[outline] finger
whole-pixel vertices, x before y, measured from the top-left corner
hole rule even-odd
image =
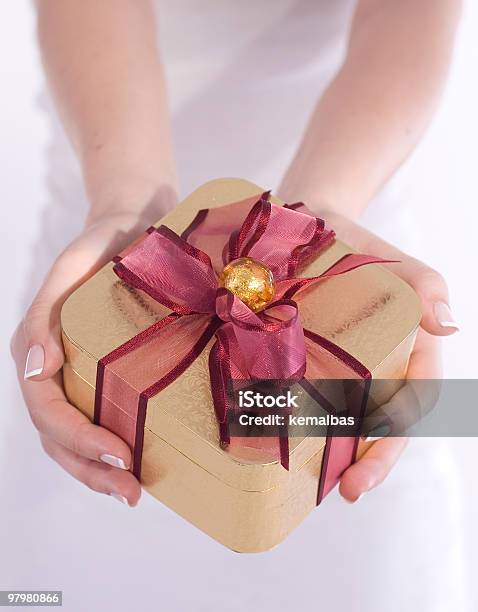
[[[62,387],[61,375],[57,374],[53,378],[38,382],[22,381],[22,389],[33,423],[40,433],[54,440],[74,453],[86,458],[110,464],[125,470],[129,469],[132,463],[131,452],[127,444],[116,435],[104,428],[91,423],[88,418],[66,400]]]
[[[42,447],[51,458],[64,468],[67,472],[93,490],[102,493],[113,496],[115,499],[134,507],[139,501],[141,494],[141,486],[131,473],[120,470],[105,464],[101,464],[77,455],[46,436],[41,436]]]
[[[439,273],[425,264],[414,258],[409,256],[359,225],[339,215],[329,215],[330,223],[337,228],[337,236],[358,250],[389,259],[399,260],[399,263],[390,264],[390,269],[414,288],[422,302],[422,327],[431,334],[443,336],[455,333],[459,329],[450,310],[448,289],[445,281]]]
[[[388,435],[404,435],[409,428],[418,422],[435,407],[440,395],[442,374],[441,351],[441,339],[426,332],[422,329],[419,329],[413,351],[410,358],[405,384],[384,404],[370,412],[364,420],[364,432],[368,432],[368,436],[372,437]],[[381,384],[380,379],[373,382],[379,389]],[[388,381],[384,381],[383,385],[388,385]]]
[[[23,338],[17,338],[17,342],[22,342],[22,349],[25,366],[24,375],[25,379],[43,380],[55,374],[62,366],[64,358],[60,327],[60,313],[62,305],[77,280],[71,259],[68,255],[62,255],[54,264],[38,293],[27,311],[23,323]]]
[[[64,356],[61,335],[60,319],[61,307],[68,296],[95,269],[96,253],[100,246],[91,241],[94,245],[89,244],[81,248],[73,243],[55,262],[38,293],[34,299],[25,316],[22,329],[18,331],[15,339],[17,352],[16,359],[24,359],[24,379],[43,380],[55,374],[63,366]]]
[[[364,493],[379,485],[387,476],[399,458],[407,443],[407,438],[385,438],[374,443],[360,459],[360,460],[347,469],[342,476],[339,487],[339,491],[343,498],[352,503],[357,501]]]
[[[442,371],[440,339],[420,329],[418,333],[413,352],[410,358],[407,377],[412,385],[414,379],[425,381],[425,385],[420,388],[421,393],[414,393],[413,402],[419,402],[418,413],[426,412],[427,406],[434,406],[436,399],[436,389],[432,381],[441,379]],[[381,480],[375,482],[377,475],[369,461],[362,463],[367,457],[376,460],[375,454],[377,449],[382,453],[385,446],[385,452],[390,452],[394,454],[388,457],[388,461],[392,460],[392,464],[388,463],[382,476],[382,480],[390,470],[406,444],[406,438],[386,438],[376,442],[371,446],[357,463],[352,466],[343,474],[339,491],[347,501],[356,501],[364,492],[377,485]],[[391,422],[399,421],[403,410],[410,411],[410,395],[406,392],[406,386],[394,395],[387,403],[380,407],[379,412],[389,418]],[[379,430],[381,422],[379,418],[376,426]]]
[[[445,281],[439,273],[416,259],[402,254],[400,263],[393,268],[396,273],[413,287],[420,298],[422,303],[422,314],[421,325],[428,333],[440,336],[451,335],[459,329],[454,319],[449,303],[448,289]]]

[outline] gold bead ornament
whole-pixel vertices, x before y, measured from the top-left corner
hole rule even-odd
[[[253,311],[257,312],[265,308],[272,300],[274,296],[274,280],[272,272],[267,266],[260,262],[248,257],[243,257],[232,261],[225,267],[220,276],[219,281],[220,285],[233,293]]]

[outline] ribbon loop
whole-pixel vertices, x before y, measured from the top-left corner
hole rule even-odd
[[[117,262],[114,268],[115,273],[130,286],[142,290],[163,305],[180,314],[205,313],[213,313],[217,281],[209,256],[186,242],[166,226],[162,226],[150,232]]]

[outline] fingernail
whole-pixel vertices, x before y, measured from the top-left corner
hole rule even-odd
[[[122,459],[113,455],[107,454],[103,454],[99,457],[101,461],[114,467],[117,467],[124,470],[127,470],[128,468],[125,463]]]
[[[435,316],[440,326],[444,328],[451,328],[459,331],[459,328],[455,321],[450,308],[447,303],[443,302],[438,302],[434,304],[434,310]]]
[[[391,427],[388,425],[378,426],[376,429],[371,430],[365,439],[365,442],[377,441],[389,435],[391,431]]]
[[[349,503],[347,504],[352,504],[356,503],[363,497],[363,493],[362,492],[355,500],[351,500],[344,498],[343,498],[345,502]]]
[[[121,495],[114,493],[110,493],[110,496],[123,504],[128,505],[128,501],[127,498]]]
[[[45,355],[43,346],[39,344],[35,344],[30,347],[27,355],[25,367],[24,380],[42,373],[44,365]]]

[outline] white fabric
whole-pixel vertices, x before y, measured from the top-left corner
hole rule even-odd
[[[473,521],[478,491],[472,489],[475,440],[414,440],[387,482],[350,507],[335,492],[281,546],[267,554],[243,556],[229,552],[145,494],[138,508],[133,511],[76,483],[42,454],[10,375],[11,410],[7,410],[3,439],[0,575],[0,588],[64,589],[64,609],[73,612],[116,610],[288,610],[328,610],[433,612],[477,609],[471,565],[475,559]],[[339,64],[353,5],[352,1],[280,0],[265,2],[222,0],[163,0],[157,4],[160,39],[167,70],[182,196],[210,178],[241,175],[271,189],[277,186],[298,142],[310,111]],[[447,126],[453,125],[453,99],[420,149],[371,206],[363,221],[376,231],[441,268],[462,297],[457,309],[471,322],[471,311],[466,298],[466,279],[454,273],[454,265],[464,253],[462,240],[456,240],[448,257],[441,249],[439,213],[449,214],[452,197],[459,218],[467,218],[466,203],[457,188],[457,171],[447,151]],[[31,199],[9,213],[17,227],[31,217],[37,239],[28,250],[22,283],[11,277],[21,304],[14,316],[18,317],[56,254],[78,230],[87,209],[78,168],[44,95],[41,107],[50,117],[47,176]],[[446,355],[448,375],[473,375],[471,343],[450,339]],[[21,163],[12,166],[19,176],[10,193],[11,198],[21,182]]]

